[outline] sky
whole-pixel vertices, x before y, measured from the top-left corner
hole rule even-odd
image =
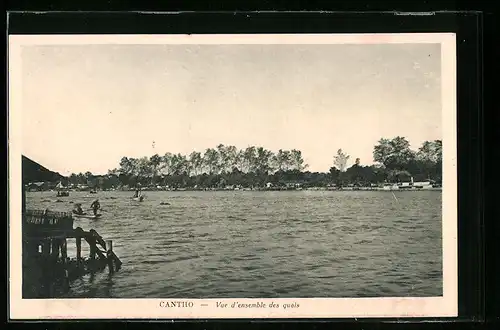
[[[117,167],[122,156],[140,157],[169,152],[186,154],[222,144],[245,148],[250,145],[261,146],[274,151],[296,149],[301,150],[310,171],[327,171],[333,164],[333,157],[339,147],[351,156],[350,164],[358,157],[363,165],[373,164],[373,147],[380,138],[406,137],[415,151],[425,140],[442,139],[440,44],[351,44],[213,45],[178,45],[66,45],[54,46],[36,45],[24,46],[22,52],[22,146],[23,154],[51,170],[65,175],[89,171],[95,174],[104,174]]]

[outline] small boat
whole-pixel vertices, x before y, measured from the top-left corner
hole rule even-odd
[[[139,196],[137,197],[133,197],[131,198],[135,201],[142,202],[144,200],[144,196]]]
[[[56,186],[57,192],[57,197],[65,197],[69,196],[69,191],[68,193],[67,187],[66,187],[61,183],[63,182],[59,182]]]
[[[101,217],[103,215],[101,214],[94,215],[92,214],[81,214],[73,213],[73,217],[78,218],[93,219],[97,219]]]
[[[95,190],[90,190],[90,194],[95,194],[98,192]]]

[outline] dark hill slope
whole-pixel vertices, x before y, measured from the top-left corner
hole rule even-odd
[[[51,171],[34,161],[23,155],[22,158],[22,175],[23,183],[26,184],[32,182],[54,182],[59,181],[66,178],[60,174],[56,172]]]

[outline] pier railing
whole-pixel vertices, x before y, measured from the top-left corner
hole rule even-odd
[[[26,209],[23,215],[23,229],[25,236],[56,236],[68,234],[68,232],[73,231],[73,224],[74,222],[71,213],[67,212],[61,212],[38,210],[34,210]]]

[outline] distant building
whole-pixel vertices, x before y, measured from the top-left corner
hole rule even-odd
[[[47,182],[32,182],[34,183],[29,183],[27,186],[28,191],[41,191],[48,190],[49,188],[49,186]]]
[[[78,184],[77,187],[78,190],[84,191],[89,189],[89,186],[84,184]]]
[[[284,185],[288,188],[298,188],[302,187],[304,183],[300,181],[286,181],[288,182],[284,182]]]
[[[433,188],[433,184],[429,181],[425,181],[427,182],[414,182],[413,185],[416,188],[424,189],[428,189]]]
[[[425,181],[427,182],[408,182],[390,183],[386,183],[383,185],[383,189],[386,190],[408,189],[430,189],[434,187],[430,181]]]

